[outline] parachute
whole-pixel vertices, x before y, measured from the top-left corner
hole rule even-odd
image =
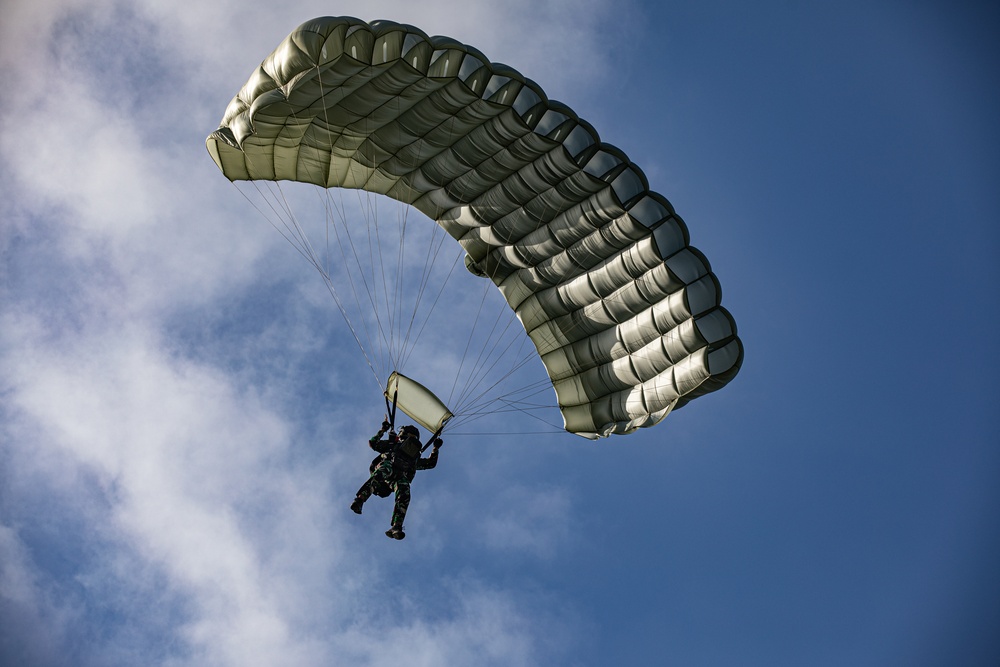
[[[744,353],[733,316],[721,306],[721,287],[706,257],[690,244],[688,228],[665,197],[650,190],[645,174],[619,149],[601,141],[597,131],[565,104],[549,99],[537,84],[508,66],[492,62],[476,49],[446,37],[430,37],[415,27],[394,22],[325,17],[306,22],[290,34],[258,68],[228,106],[219,128],[205,140],[211,157],[230,181],[298,181],[326,188],[352,188],[385,195],[420,210],[462,246],[468,271],[495,285],[527,333],[549,377],[567,431],[591,438],[626,433],[661,422],[672,410],[726,385],[739,372]]]

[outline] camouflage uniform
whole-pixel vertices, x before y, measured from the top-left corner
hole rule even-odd
[[[395,500],[391,522],[393,527],[402,527],[410,500],[410,484],[417,470],[430,469],[436,466],[438,455],[438,447],[434,447],[430,456],[426,458],[421,458],[421,446],[417,438],[380,440],[385,431],[381,430],[369,440],[369,446],[381,455],[381,460],[377,459],[372,463],[373,469],[370,477],[361,487],[356,494],[355,505],[360,514],[360,507],[373,493],[384,498],[391,492],[395,492]]]

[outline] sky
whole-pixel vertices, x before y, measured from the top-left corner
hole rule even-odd
[[[1000,663],[1000,418],[997,410],[1000,163],[997,33],[1000,11],[978,2],[759,2],[672,1],[346,2],[6,0],[0,28],[0,423],[0,664],[35,666],[191,665],[561,665],[974,666]],[[591,442],[518,416],[447,434],[437,468],[416,476],[405,541],[386,540],[391,502],[374,498],[357,517],[348,507],[372,457],[365,443],[383,418],[384,402],[322,280],[215,167],[203,143],[253,69],[298,24],[324,14],[395,20],[457,39],[526,74],[629,155],[687,222],[693,244],[709,257],[746,348],[744,367],[729,386],[632,435]],[[451,365],[417,369],[437,383]]]

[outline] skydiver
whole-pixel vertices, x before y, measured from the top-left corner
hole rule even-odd
[[[428,458],[421,458],[422,447],[419,438],[419,430],[413,425],[401,427],[398,439],[391,431],[391,424],[384,420],[378,433],[369,440],[369,446],[381,455],[372,462],[370,477],[359,489],[350,509],[361,515],[364,502],[374,493],[382,497],[387,497],[390,491],[395,491],[395,500],[390,529],[385,533],[388,537],[400,540],[405,537],[403,523],[410,500],[410,486],[416,471],[434,468],[437,462],[438,452],[443,442],[439,437],[434,437],[432,453]],[[381,439],[386,432],[391,433],[387,439]]]

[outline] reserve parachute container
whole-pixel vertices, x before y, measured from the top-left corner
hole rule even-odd
[[[432,434],[442,432],[445,426],[454,415],[443,402],[428,389],[419,383],[397,372],[393,372],[387,381],[384,396],[387,402],[387,410],[394,414],[397,407],[418,424]]]
[[[299,181],[325,188],[354,188],[382,194],[414,207],[441,226],[464,250],[466,267],[480,280],[491,280],[523,325],[548,373],[567,431],[592,438],[627,433],[657,424],[673,409],[724,386],[737,375],[744,353],[732,315],[721,306],[721,287],[705,256],[690,244],[688,228],[665,197],[649,189],[646,176],[621,150],[602,142],[596,130],[564,104],[549,99],[538,85],[512,68],[491,61],[476,49],[446,37],[430,37],[416,27],[390,22],[326,17],[308,21],[292,32],[264,61],[230,103],[219,128],[207,138],[208,152],[229,180]]]

